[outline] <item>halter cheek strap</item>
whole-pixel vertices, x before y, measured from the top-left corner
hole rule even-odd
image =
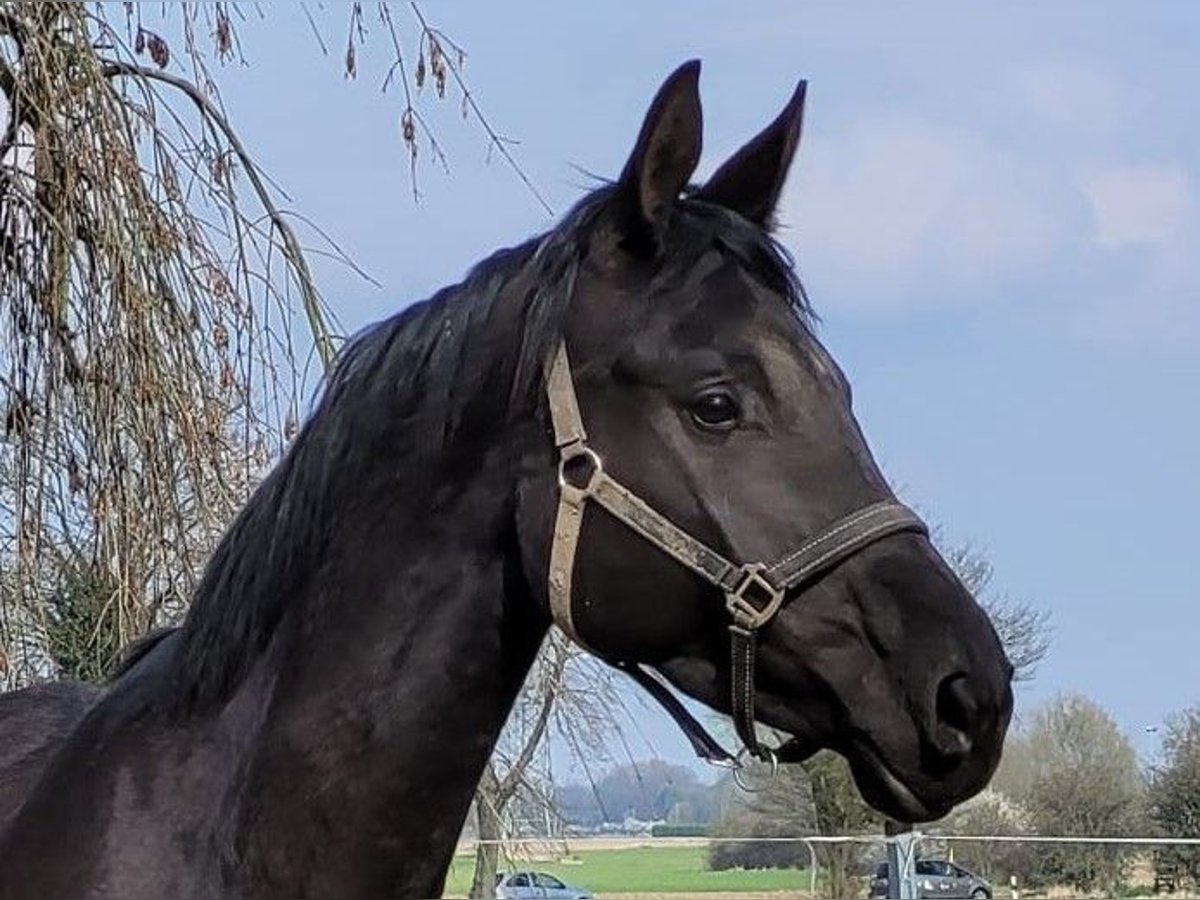
[[[775,616],[789,593],[880,538],[903,531],[927,533],[926,525],[908,508],[892,500],[870,504],[836,521],[777,562],[735,564],[669,520],[605,471],[600,456],[588,445],[564,343],[560,344],[547,373],[547,393],[558,457],[559,501],[551,547],[548,581],[549,605],[555,622],[571,638],[586,648],[574,625],[572,613],[572,575],[585,509],[589,500],[694,573],[722,591],[730,618],[731,656],[731,710],[735,728],[747,751],[760,758],[774,758],[774,752],[758,743],[754,727],[754,671],[757,631]],[[636,664],[622,661],[612,663],[630,674],[659,701],[685,732],[701,757],[728,765],[735,759],[712,739],[662,683]]]

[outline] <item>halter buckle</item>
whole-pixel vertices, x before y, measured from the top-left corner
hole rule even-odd
[[[743,577],[735,589],[726,594],[726,606],[736,626],[747,631],[757,630],[771,620],[778,610],[784,598],[784,591],[776,587],[766,575],[767,567],[759,562],[741,566]]]

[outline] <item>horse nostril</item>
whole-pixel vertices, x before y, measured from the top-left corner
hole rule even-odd
[[[956,674],[943,679],[937,689],[935,710],[938,726],[938,743],[945,755],[961,755],[969,751],[972,743],[971,737],[978,714],[978,702],[972,690],[969,678],[963,674]]]

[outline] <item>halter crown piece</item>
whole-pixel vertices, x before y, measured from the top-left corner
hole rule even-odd
[[[586,504],[590,500],[660,550],[722,591],[730,618],[731,656],[731,714],[745,753],[776,763],[776,751],[758,742],[754,726],[754,668],[757,631],[771,621],[785,601],[788,592],[817,577],[879,539],[900,532],[929,533],[921,519],[903,504],[889,500],[870,504],[834,522],[776,562],[736,564],[685,531],[605,472],[600,455],[589,446],[575,391],[565,344],[560,342],[546,375],[547,394],[558,457],[559,501],[552,540],[548,578],[549,605],[554,621],[569,637],[584,647],[572,619],[572,575]],[[634,662],[605,660],[634,677],[675,719],[701,758],[719,765],[740,767],[741,753],[734,757],[714,740],[661,681]]]

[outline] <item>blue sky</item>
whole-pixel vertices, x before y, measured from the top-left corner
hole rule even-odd
[[[540,191],[560,213],[589,185],[585,172],[616,174],[661,78],[685,58],[702,57],[706,130],[705,173],[776,114],[801,76],[810,80],[804,139],[783,203],[783,234],[824,322],[821,334],[854,383],[858,414],[881,462],[898,488],[955,542],[974,542],[993,560],[999,588],[1051,610],[1055,630],[1051,655],[1018,701],[1023,710],[1060,691],[1083,691],[1109,709],[1148,757],[1156,742],[1143,728],[1200,699],[1198,509],[1200,505],[1200,125],[1195,98],[1200,3],[775,3],[428,4],[426,15],[466,48],[470,83],[498,131],[521,142],[513,150]],[[332,236],[382,287],[376,288],[336,264],[317,266],[323,291],[345,324],[354,329],[456,280],[476,259],[548,226],[551,220],[509,170],[491,155],[478,125],[460,120],[458,98],[423,105],[450,161],[447,175],[421,153],[421,202],[414,205],[399,127],[400,92],[380,93],[386,37],[368,11],[369,40],[353,84],[341,78],[345,8],[334,3],[314,12],[332,48],[323,59],[303,15],[276,6],[241,27],[248,68],[221,77],[226,107],[249,145],[302,212]],[[685,745],[666,725],[647,727],[664,756],[685,758]],[[402,33],[412,36],[405,6],[397,6]]]

